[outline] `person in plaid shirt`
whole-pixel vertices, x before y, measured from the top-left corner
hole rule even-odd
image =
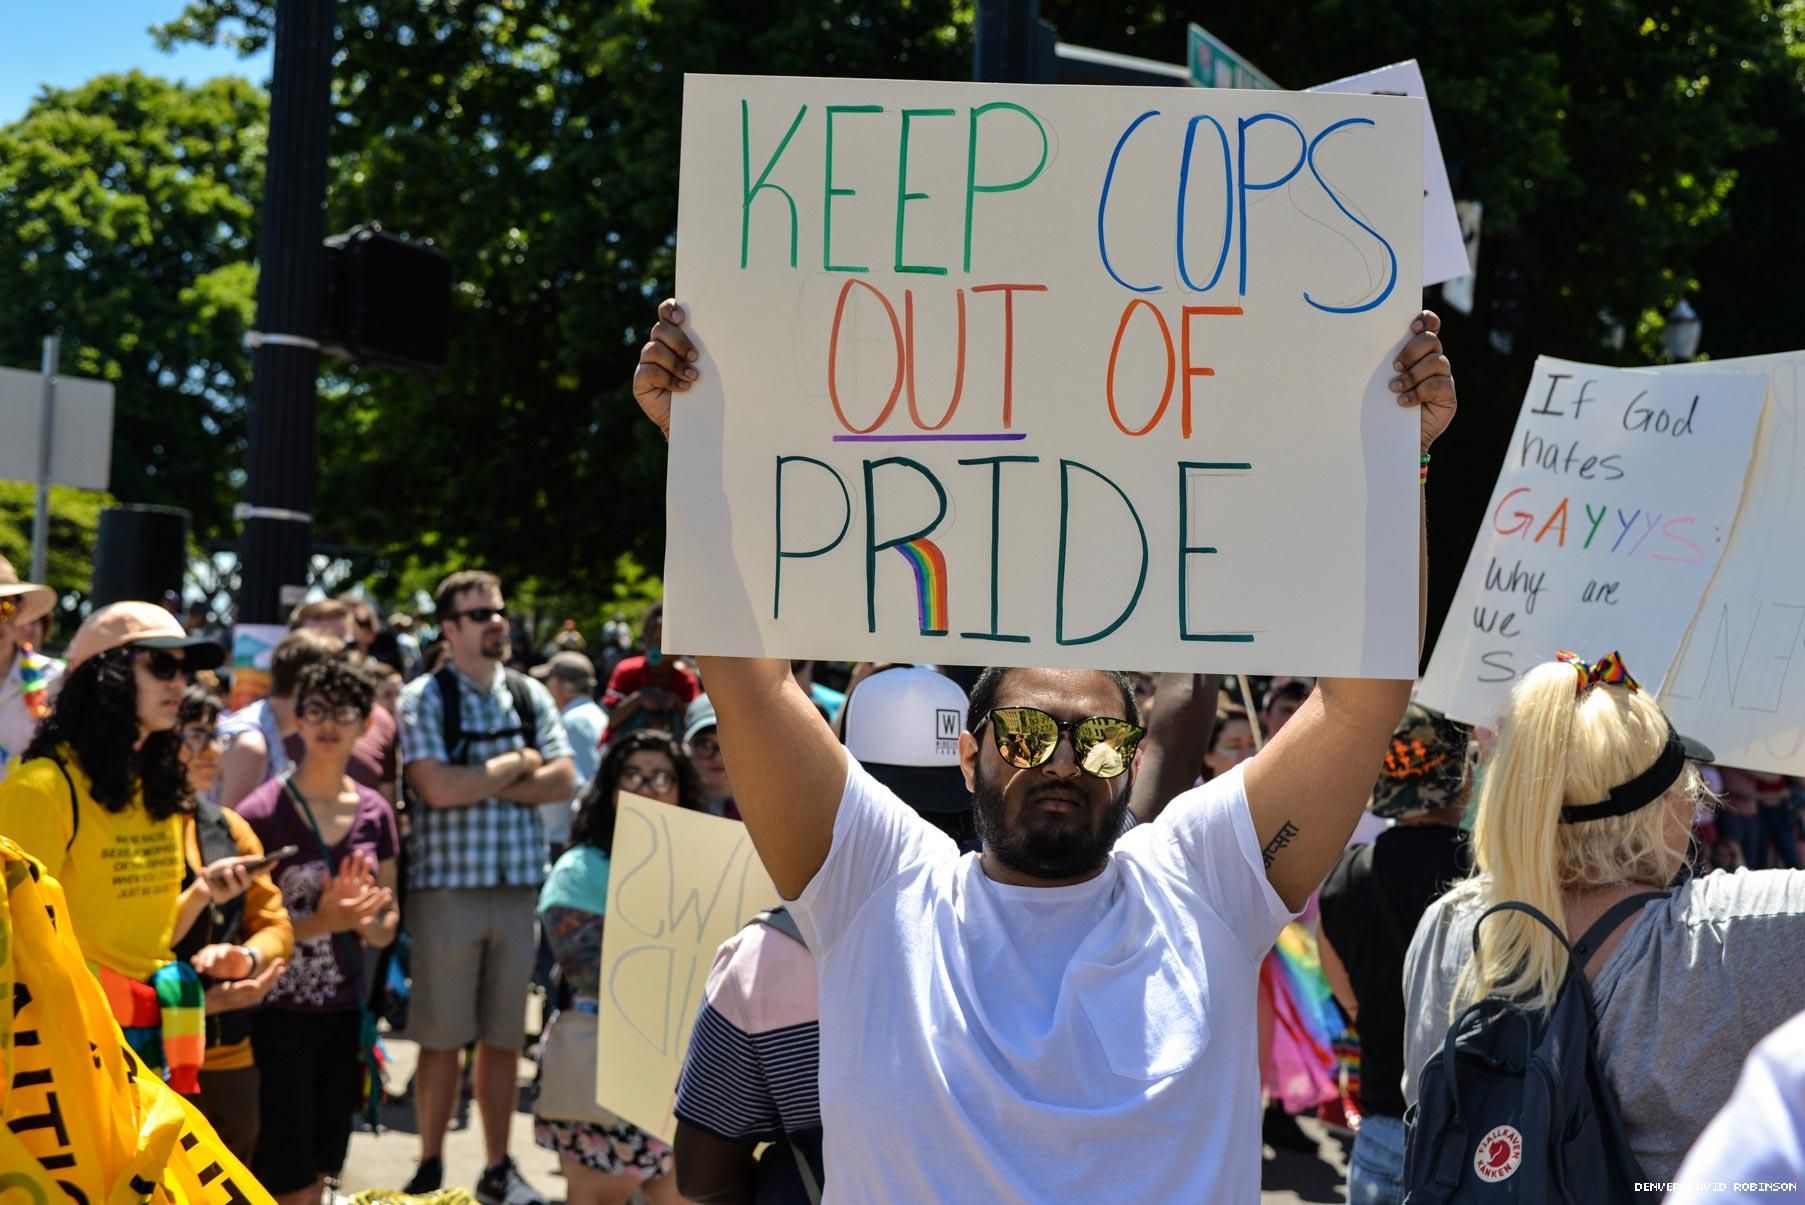
[[[536,805],[570,799],[575,780],[570,746],[554,701],[541,683],[502,668],[510,648],[510,630],[499,578],[482,571],[464,571],[445,578],[434,595],[456,689],[462,738],[447,749],[445,697],[438,674],[419,678],[405,688],[399,705],[405,778],[420,803],[412,818],[407,904],[414,989],[407,1034],[421,1046],[415,1086],[422,1147],[422,1162],[407,1192],[436,1191],[443,1177],[442,1146],[459,1092],[458,1050],[477,1040],[474,1079],[489,1165],[476,1188],[483,1205],[544,1205],[544,1199],[522,1179],[506,1153],[529,980],[535,951],[535,905],[544,870],[544,839]],[[531,704],[532,716],[521,715],[516,698]]]

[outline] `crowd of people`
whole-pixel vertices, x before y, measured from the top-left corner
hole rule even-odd
[[[1747,1178],[1799,1180],[1805,984],[1788,966],[1805,921],[1797,780],[1712,765],[1710,751],[1678,734],[1619,658],[1552,660],[1523,676],[1495,732],[1469,729],[1410,701],[1407,681],[1222,679],[1195,674],[699,659],[664,650],[659,607],[643,616],[640,648],[613,622],[592,646],[572,621],[535,648],[492,573],[466,569],[443,579],[425,624],[351,598],[303,603],[270,656],[268,694],[233,710],[208,615],[146,600],[94,608],[53,659],[53,593],[0,563],[0,830],[63,884],[73,932],[133,1050],[199,1107],[277,1201],[313,1205],[336,1189],[357,1118],[381,1101],[385,1031],[419,1044],[412,1094],[421,1149],[409,1194],[445,1188],[444,1142],[462,1090],[475,1098],[486,1160],[475,1196],[487,1205],[543,1202],[509,1153],[531,992],[544,994],[533,1140],[556,1154],[571,1203],[871,1200],[1252,1200],[1263,1146],[1298,1142],[1294,1114],[1313,1114],[1353,1132],[1349,1198],[1394,1203],[1440,1174],[1502,1179],[1569,1156],[1662,1189]],[[744,822],[779,895],[718,950],[673,1095],[672,1144],[594,1100],[602,944],[620,793]],[[1599,1089],[1580,1153],[1542,1152],[1516,1127],[1494,1152],[1448,1117],[1461,1058],[1506,1000],[1538,1035],[1583,999]],[[634,382],[639,403],[660,426],[697,375],[681,308],[665,303]],[[1400,403],[1421,411],[1424,453],[1454,415],[1453,379],[1427,312],[1398,361]],[[1789,1099],[1790,1120],[1767,1115],[1738,1143],[1736,1121]]]

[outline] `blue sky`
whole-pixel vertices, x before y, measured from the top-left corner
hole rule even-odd
[[[183,0],[0,0],[0,124],[17,121],[44,83],[69,87],[106,72],[138,68],[148,73],[193,82],[224,74],[238,74],[266,84],[271,63],[268,49],[243,61],[228,48],[182,45],[169,55],[158,50],[148,31],[151,25],[175,18],[183,9]]]

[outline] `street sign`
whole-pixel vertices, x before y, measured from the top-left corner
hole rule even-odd
[[[59,375],[56,379],[50,483],[103,491],[109,484],[115,388],[110,382]],[[37,481],[39,474],[38,460],[43,421],[44,375],[34,372],[0,367],[0,480]]]
[[[1279,85],[1219,39],[1194,22],[1188,28],[1188,59],[1191,83],[1196,86],[1218,88],[1282,90]]]

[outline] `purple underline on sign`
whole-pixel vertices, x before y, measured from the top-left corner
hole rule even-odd
[[[833,442],[976,442],[1019,441],[1027,438],[1027,433],[984,433],[980,434],[936,433],[914,434],[840,434],[832,437]]]

